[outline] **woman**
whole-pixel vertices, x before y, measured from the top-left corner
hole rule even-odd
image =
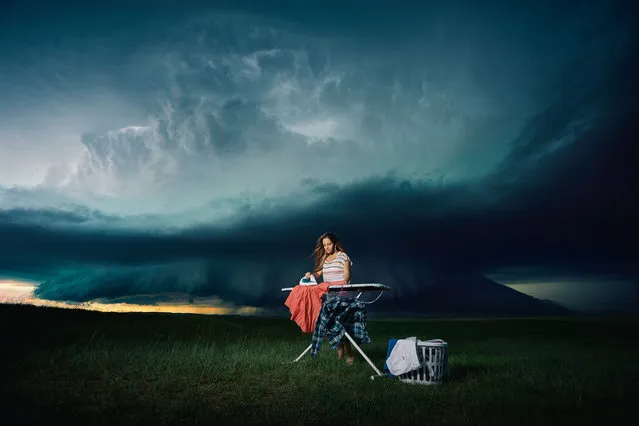
[[[344,250],[342,245],[334,234],[329,232],[322,235],[318,238],[315,249],[313,253],[315,257],[315,266],[313,272],[307,272],[304,277],[309,279],[311,275],[315,276],[317,282],[330,282],[341,281],[350,282],[350,269],[352,262]],[[352,364],[354,360],[354,355],[352,345],[348,342],[340,342],[338,349],[338,359],[342,359],[345,347],[347,354],[346,360],[348,364]],[[326,294],[327,300],[336,297],[354,297],[353,292],[347,291],[341,291],[334,295],[331,292]],[[320,274],[323,279],[319,280]]]

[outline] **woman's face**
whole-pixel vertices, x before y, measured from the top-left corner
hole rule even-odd
[[[331,238],[324,238],[322,241],[326,254],[328,255],[332,254],[335,248],[335,247],[334,243],[329,239]]]

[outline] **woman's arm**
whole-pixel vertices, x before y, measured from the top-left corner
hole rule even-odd
[[[307,272],[305,275],[306,278],[310,278],[310,277],[312,274],[319,283],[319,278],[322,274],[322,270],[321,268],[313,272]]]
[[[348,283],[350,283],[350,269],[351,263],[350,258],[347,257],[347,258],[344,263],[344,280]]]

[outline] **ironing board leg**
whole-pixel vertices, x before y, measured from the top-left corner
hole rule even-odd
[[[311,350],[312,346],[312,344],[311,344],[293,361],[291,362],[298,362],[305,354]]]
[[[383,375],[371,361],[362,350],[355,342],[350,335],[346,332],[344,334],[353,345],[360,353],[368,363],[374,370],[379,376],[383,376]]]
[[[343,333],[347,338],[353,345],[378,375],[379,376],[384,376],[380,371],[372,362],[368,357],[347,332]],[[312,349],[312,343],[294,360],[290,362],[292,363],[297,362],[307,353]],[[371,379],[375,377],[373,376]]]

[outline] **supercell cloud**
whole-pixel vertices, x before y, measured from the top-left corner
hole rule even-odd
[[[143,23],[132,13],[109,11],[90,22],[82,7],[57,10],[66,25],[56,26],[16,6],[10,7],[0,47],[0,196],[1,274],[37,278],[42,298],[78,301],[165,292],[182,292],[203,297],[216,296],[233,303],[272,304],[279,287],[293,283],[310,267],[309,255],[316,237],[329,229],[339,234],[354,260],[357,281],[384,280],[394,285],[419,287],[422,267],[486,272],[508,267],[540,267],[578,273],[605,272],[631,278],[630,219],[637,209],[630,199],[638,180],[629,152],[637,140],[634,100],[637,96],[636,11],[612,2],[571,7],[535,2],[527,7],[502,2],[425,5],[412,11],[400,6],[389,13],[372,7],[355,12],[312,2],[291,8],[233,7],[205,8],[196,2],[176,12],[171,4],[145,12]]]

